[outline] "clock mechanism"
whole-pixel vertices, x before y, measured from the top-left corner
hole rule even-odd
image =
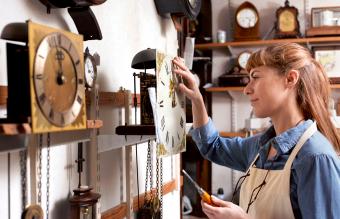
[[[31,123],[33,133],[38,133],[68,130],[82,129],[86,128],[85,88],[83,56],[82,52],[83,40],[81,35],[75,34],[45,26],[28,21],[27,23],[15,23],[7,25],[4,29],[1,36],[3,39],[28,42],[27,47],[19,44],[7,43],[8,92],[7,113],[7,122],[26,122]]]
[[[255,6],[249,2],[245,2],[239,6],[236,11],[235,18],[235,25],[234,40],[238,41],[251,40],[257,40],[260,38],[259,31],[259,21],[260,23],[258,11]]]
[[[165,0],[155,0],[156,10],[157,8],[158,13],[164,17],[169,17],[169,14],[174,14],[182,16],[185,16],[191,20],[195,19],[199,13],[201,8],[201,1],[203,0],[171,0],[173,1]]]
[[[166,156],[184,151],[186,146],[186,132],[185,128],[186,124],[185,103],[185,96],[177,90],[177,85],[183,80],[177,76],[173,71],[172,57],[161,52],[157,51],[156,54],[156,78],[157,84],[156,88],[157,96],[157,103],[156,107],[157,119],[158,120],[156,125],[158,142],[157,155],[160,156]]]
[[[299,29],[298,12],[297,8],[294,7],[289,5],[289,1],[287,0],[285,2],[285,6],[278,9],[277,9],[276,13],[275,32],[276,30],[275,37],[278,38],[287,38],[300,37],[301,35]]]

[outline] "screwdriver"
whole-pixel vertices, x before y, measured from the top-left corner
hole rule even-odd
[[[195,187],[197,190],[202,200],[207,203],[211,205],[213,205],[211,198],[211,196],[202,188],[191,178],[185,170],[182,170],[182,171],[184,174]]]

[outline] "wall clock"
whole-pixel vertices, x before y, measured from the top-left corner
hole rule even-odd
[[[260,38],[259,35],[259,21],[260,23],[258,11],[255,6],[249,2],[245,2],[239,6],[236,11],[235,18],[235,25],[234,40],[238,41],[245,40],[257,40]]]
[[[8,120],[12,121],[27,122],[31,123],[33,133],[38,133],[68,130],[82,129],[86,128],[85,89],[83,53],[82,54],[83,40],[81,35],[75,34],[45,26],[28,21],[25,25],[18,25],[27,33],[18,33],[18,35],[26,35],[26,40],[28,46],[24,46],[7,43],[8,81],[8,102],[7,106],[8,114]],[[9,39],[11,34],[15,34],[21,31],[14,31],[18,24],[10,24],[5,27],[2,34],[2,38]],[[12,40],[19,38],[14,35]]]
[[[176,89],[178,83],[182,80],[173,73],[172,57],[156,50],[156,80],[157,85],[156,89],[157,101],[156,109],[157,117],[156,131],[158,140],[157,155],[160,156],[166,156],[184,151],[186,146],[186,132],[185,128],[186,124],[185,103],[185,96]]]
[[[88,48],[85,49],[84,57],[84,61],[85,67],[84,65],[85,71],[85,84],[86,88],[90,89],[94,86],[97,76],[97,63],[93,55],[91,55]]]
[[[300,36],[298,16],[298,12],[297,8],[290,6],[289,5],[289,1],[287,0],[285,2],[285,6],[278,9],[277,9],[276,13],[276,17],[275,28],[276,32],[275,37],[278,38],[301,37]]]
[[[237,58],[237,62],[238,66],[242,68],[243,69],[245,69],[247,64],[248,60],[252,53],[248,51],[244,51],[240,53]]]
[[[164,17],[169,17],[169,14],[174,14],[178,15],[185,16],[191,20],[195,19],[199,13],[201,8],[201,0],[174,0],[168,1],[170,0],[155,0],[156,10],[157,8],[158,13]]]

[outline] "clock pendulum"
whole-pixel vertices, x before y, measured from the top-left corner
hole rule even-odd
[[[89,186],[83,186],[81,182],[81,174],[83,170],[83,163],[85,160],[83,157],[83,143],[79,141],[78,146],[78,159],[76,160],[77,166],[77,170],[79,179],[77,188],[73,190],[74,194],[70,199],[69,201],[71,208],[71,218],[74,219],[96,219],[97,217],[97,205],[98,201],[101,196],[100,194],[91,191],[93,188]]]

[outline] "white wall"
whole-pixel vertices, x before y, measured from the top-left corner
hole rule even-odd
[[[96,40],[84,43],[84,48],[88,46],[91,53],[98,52],[101,57],[101,64],[98,70],[98,83],[101,91],[117,91],[121,86],[127,89],[133,90],[133,79],[132,75],[135,70],[130,68],[131,62],[134,55],[141,50],[148,48],[156,48],[164,51],[172,55],[176,55],[177,49],[177,33],[171,20],[162,18],[157,13],[153,0],[131,0],[117,1],[109,0],[103,4],[92,8],[100,26],[103,36],[101,41]],[[68,200],[73,188],[77,187],[78,179],[75,162],[77,153],[76,144],[52,147],[51,152],[50,207],[50,218],[65,218],[68,213]],[[50,14],[46,14],[46,8],[37,0],[3,0],[3,5],[0,9],[0,29],[2,30],[5,25],[12,22],[25,22],[28,18],[35,22],[71,31],[77,32],[76,28],[66,9],[53,9]],[[13,151],[11,155],[11,172],[7,172],[7,152],[0,153],[0,193],[3,203],[0,207],[0,218],[9,218],[8,211],[12,218],[20,218],[21,207],[20,177],[18,151]],[[123,161],[120,148],[100,154],[101,179],[100,183],[102,196],[101,200],[102,212],[120,203],[124,194],[122,183],[120,179],[124,174],[121,170]],[[179,191],[175,191],[164,197],[164,218],[180,218]],[[109,134],[114,132],[119,120],[118,110],[106,107],[99,112],[104,122],[104,126],[101,130],[101,134]],[[173,168],[171,168],[171,158],[164,159],[164,183],[172,178],[179,175],[179,156],[174,156]],[[6,53],[4,40],[0,40],[0,85],[7,85]],[[145,146],[141,145],[139,151],[138,159],[139,165],[139,172],[140,192],[144,192],[144,184],[146,152]],[[11,208],[8,209],[7,196],[9,192],[11,197]],[[44,163],[46,159],[46,152],[44,149],[43,157]],[[7,182],[10,175],[10,192]],[[43,190],[43,203],[45,199],[45,190]],[[43,166],[43,173],[47,170]],[[86,179],[86,172],[82,178]],[[135,195],[137,189],[134,185]]]
[[[212,23],[213,39],[216,40],[216,36],[217,30],[221,29],[227,31],[228,40],[232,41],[234,16],[237,7],[245,1],[229,0],[230,1],[221,0],[211,0],[212,4]],[[221,131],[231,131],[231,110],[230,97],[225,93],[213,93],[212,118],[217,129]],[[275,13],[278,8],[284,5],[284,1],[270,0],[247,0],[252,3],[253,3],[259,12],[260,20],[260,34],[262,39],[273,26],[276,19]],[[304,35],[305,31],[305,25],[309,25],[309,21],[310,13],[312,7],[340,6],[340,0],[326,0],[322,1],[316,0],[290,0],[290,5],[296,7],[299,13],[300,32]],[[223,188],[227,196],[230,196],[232,192],[232,182],[230,169],[214,164],[212,165],[212,190],[215,194],[220,186]],[[235,92],[231,91],[230,93],[236,101],[236,116],[237,120],[236,125],[236,131],[242,130],[245,126],[245,119],[249,117],[251,108],[247,97],[240,92]],[[226,50],[213,50],[213,63],[212,68],[213,82],[217,83],[217,78],[231,68],[228,65],[229,58]],[[255,51],[260,48],[254,47],[240,47],[234,48],[230,47],[231,51],[233,57],[237,57],[239,53],[245,50]],[[337,100],[339,93],[338,91],[333,91],[335,100]],[[268,39],[273,38],[273,32]]]

